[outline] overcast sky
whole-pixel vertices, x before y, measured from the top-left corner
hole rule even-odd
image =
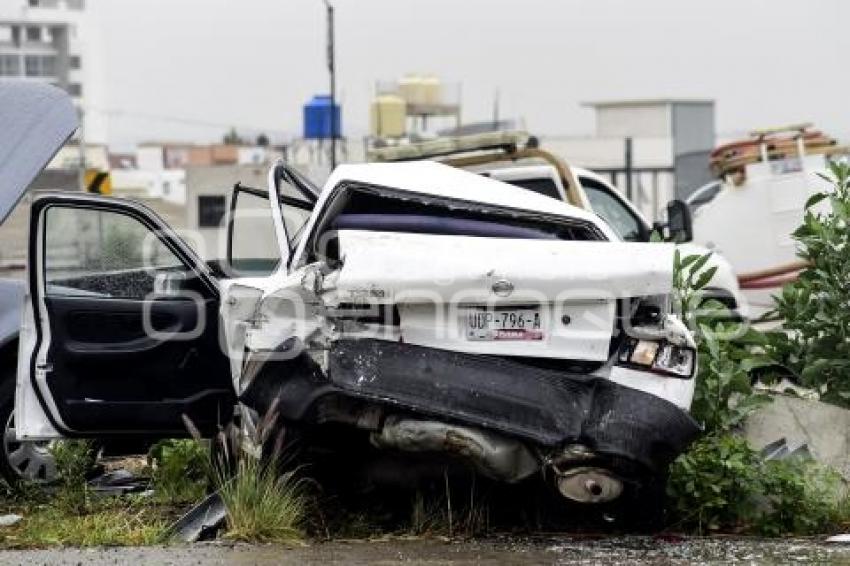
[[[581,101],[641,97],[701,97],[716,99],[718,131],[724,133],[798,121],[811,121],[846,140],[850,132],[848,56],[850,52],[850,0],[336,0],[338,89],[343,105],[345,135],[358,137],[368,129],[368,107],[376,80],[393,80],[406,73],[434,73],[446,82],[462,82],[463,115],[466,120],[489,119],[495,90],[501,91],[501,116],[523,118],[530,132],[577,135],[593,133],[593,114]],[[119,146],[150,138],[217,140],[227,125],[266,131],[277,138],[299,134],[302,104],[313,94],[327,90],[324,10],[322,0],[89,0],[89,8],[100,28],[111,141]]]

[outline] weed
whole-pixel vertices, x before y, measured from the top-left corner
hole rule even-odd
[[[292,542],[303,538],[303,529],[311,500],[308,494],[306,481],[298,476],[297,470],[283,471],[282,449],[283,431],[276,426],[277,417],[276,400],[251,433],[232,427],[219,433],[216,439],[217,455],[211,469],[213,482],[226,508],[226,538],[248,542]],[[186,423],[191,433],[198,439],[197,428],[191,423]]]
[[[153,544],[161,541],[166,525],[155,506],[142,507],[132,502],[111,500],[91,504],[90,512],[82,515],[68,513],[57,507],[36,506],[24,511],[24,519],[13,527],[5,529],[0,534],[0,546],[7,548],[27,548],[59,545],[66,546],[132,546]]]
[[[669,511],[674,526],[694,530],[701,534],[725,530],[775,536],[790,534],[807,535],[828,531],[848,518],[840,474],[811,460],[798,457],[766,461],[741,438],[727,433],[718,433],[704,437],[672,464],[668,483]]]
[[[89,503],[89,495],[87,481],[87,476],[94,462],[95,458],[91,443],[85,440],[64,440],[54,444],[51,449],[56,462],[60,487],[56,497],[57,507],[66,512],[78,514],[83,513],[87,510]]]
[[[445,490],[441,495],[417,490],[414,496],[411,507],[410,525],[409,529],[411,534],[418,535],[438,534],[449,536],[460,536],[471,537],[488,533],[490,526],[490,507],[482,501],[476,499],[476,486],[474,480],[469,487],[468,500],[464,501],[452,496],[452,490],[446,477]],[[458,507],[459,502],[463,503]]]
[[[222,466],[216,466],[215,482],[226,509],[227,532],[225,536],[229,539],[250,542],[293,542],[303,537],[302,527],[308,508],[308,498],[303,480],[297,478],[294,471],[280,473],[274,462],[264,462],[248,454],[241,454],[237,459],[233,476]]]
[[[149,451],[148,460],[152,470],[152,480],[157,500],[173,504],[194,502],[204,497],[209,479],[209,450],[205,442],[192,439],[170,439],[158,442]]]

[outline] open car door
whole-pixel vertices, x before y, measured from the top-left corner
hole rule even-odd
[[[186,434],[188,421],[206,435],[230,420],[235,402],[224,344],[220,340],[220,289],[204,262],[149,209],[133,202],[78,194],[52,193],[36,200],[31,207],[29,301],[23,329],[16,406],[18,439],[40,439],[58,436],[104,436],[128,434],[152,437]]]
[[[267,186],[263,188],[252,188],[238,184],[234,187],[227,224],[226,257],[222,264],[225,277],[221,284],[224,307],[221,311],[235,391],[239,392],[245,352],[252,348],[250,336],[262,341],[278,334],[269,328],[279,322],[261,312],[261,302],[272,293],[291,286],[290,263],[295,245],[314,208],[318,191],[294,169],[281,162],[272,166],[269,172]],[[285,319],[279,311],[274,318]]]

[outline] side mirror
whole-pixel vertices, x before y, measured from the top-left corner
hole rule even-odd
[[[669,202],[667,206],[667,239],[672,242],[681,243],[691,241],[693,237],[692,216],[690,208],[688,204],[681,200],[676,199]]]

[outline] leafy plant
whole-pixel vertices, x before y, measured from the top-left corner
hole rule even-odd
[[[171,503],[183,503],[197,501],[203,497],[209,481],[209,450],[202,441],[191,439],[169,439],[158,442],[149,450],[148,459],[152,469],[152,479],[156,495],[159,500]]]
[[[762,514],[754,528],[762,535],[777,536],[786,534],[809,535],[825,532],[846,521],[847,517],[846,499],[841,495],[844,491],[843,479],[837,471],[818,464],[814,460],[798,457],[793,457],[782,460],[769,461],[764,464],[763,494],[767,501],[768,512]]]
[[[832,184],[832,191],[814,194],[805,205],[806,211],[802,225],[792,234],[798,245],[798,255],[810,265],[801,272],[797,281],[785,285],[776,301],[775,313],[784,320],[783,326],[788,332],[788,338],[777,343],[776,351],[790,365],[800,372],[801,385],[819,390],[822,400],[846,407],[850,406],[850,190],[850,163],[834,161],[829,166],[831,176],[821,176]],[[819,212],[814,207],[825,202],[828,206],[826,212]]]
[[[88,473],[94,463],[95,457],[90,440],[63,440],[52,446],[51,450],[55,459],[58,473],[59,489],[57,496],[57,506],[63,511],[76,514],[81,514],[87,512],[89,505],[89,492],[87,482]]]
[[[841,495],[841,479],[838,473],[811,460],[798,457],[767,461],[742,438],[726,433],[705,436],[672,464],[668,484],[669,513],[677,527],[692,528],[701,534],[721,530],[748,532],[771,536],[790,534],[804,535],[825,532],[846,520],[845,502]]]
[[[716,266],[705,268],[712,254],[682,256],[677,248],[674,258],[674,293],[676,309],[680,316],[695,333],[698,349],[699,364],[691,413],[694,418],[703,425],[707,432],[730,429],[740,424],[751,412],[769,401],[769,396],[754,393],[752,387],[751,371],[773,365],[774,361],[766,352],[767,339],[764,334],[731,317],[726,307],[716,300],[706,296],[704,290],[716,271]]]
[[[678,526],[696,529],[699,533],[727,528],[735,528],[751,519],[755,513],[753,495],[758,491],[760,476],[758,455],[749,447],[744,439],[728,434],[707,435],[698,441],[672,464],[668,481],[668,511]]]
[[[702,255],[693,254],[683,257],[678,247],[674,254],[673,278],[674,298],[676,311],[684,322],[692,329],[696,329],[695,313],[703,304],[703,291],[717,271],[717,265],[704,269],[713,252]]]
[[[713,325],[701,321],[698,345],[699,367],[691,413],[704,427],[707,432],[731,430],[741,424],[753,411],[770,402],[770,396],[754,392],[752,385],[752,370],[774,364],[773,360],[760,351],[766,343],[763,334],[751,328],[744,329],[742,322],[714,321]]]

